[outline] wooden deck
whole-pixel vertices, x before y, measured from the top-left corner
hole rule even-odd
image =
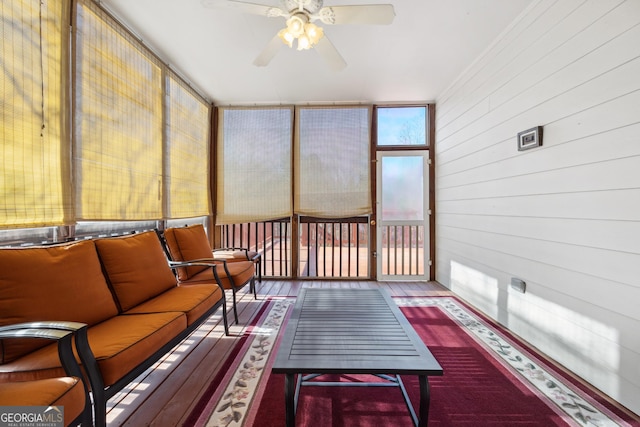
[[[316,288],[364,288],[379,287],[387,289],[392,296],[422,296],[447,295],[451,293],[435,282],[384,282],[362,281],[315,281],[263,280],[263,284],[257,284],[258,300],[242,291],[238,294],[239,325],[233,324],[230,328],[231,337],[224,336],[221,320],[221,310],[217,313],[163,359],[128,387],[109,401],[108,408],[108,423],[109,427],[120,426],[156,426],[160,427],[181,426],[204,391],[220,370],[222,364],[243,332],[244,327],[258,309],[262,301],[268,296],[297,296],[300,289],[309,287]]]

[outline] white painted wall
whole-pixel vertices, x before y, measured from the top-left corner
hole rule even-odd
[[[640,0],[537,0],[437,99],[436,128],[436,220],[437,280],[588,381],[635,412],[640,414]],[[538,125],[544,125],[543,147],[517,152],[516,133]],[[527,293],[519,293],[509,288],[510,277],[518,277],[527,282]]]

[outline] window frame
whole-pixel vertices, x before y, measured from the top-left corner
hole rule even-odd
[[[374,119],[373,145],[376,151],[393,151],[400,150],[404,151],[419,150],[426,150],[430,149],[432,136],[430,131],[431,125],[431,116],[430,112],[433,108],[433,104],[424,103],[426,104],[380,104],[374,106]],[[379,128],[380,124],[379,115],[379,110],[384,109],[396,109],[407,108],[424,108],[425,114],[425,127],[424,131],[425,139],[425,143],[423,144],[408,145],[404,144],[390,145],[380,145],[378,142]]]

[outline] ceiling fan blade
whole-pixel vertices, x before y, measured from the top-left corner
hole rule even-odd
[[[271,6],[234,0],[201,0],[201,4],[205,7],[212,8],[234,10],[244,13],[270,17],[289,16],[286,12],[279,8]]]
[[[275,35],[270,41],[263,50],[256,58],[253,63],[256,66],[267,66],[273,58],[284,45],[278,35]]]
[[[316,16],[324,23],[329,25],[336,24],[372,24],[385,25],[393,22],[395,15],[393,5],[389,4],[374,5],[361,5],[339,6],[329,6],[321,8]]]
[[[330,40],[329,40],[326,35],[319,40],[319,41],[314,47],[314,48],[334,71],[339,71],[345,68],[347,64],[341,55]]]

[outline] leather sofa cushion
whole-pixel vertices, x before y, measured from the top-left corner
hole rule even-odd
[[[170,228],[165,230],[164,234],[167,247],[171,256],[174,261],[187,261],[199,259],[212,259],[212,251],[203,226],[199,224],[189,226],[180,228]],[[211,268],[204,266],[193,266],[195,267],[178,268],[178,280],[183,281],[188,280],[198,273]]]
[[[141,233],[119,237],[99,239],[94,241],[106,274],[122,311],[126,311],[139,304],[152,298],[177,285],[175,276],[169,266],[160,241],[154,231],[150,231]]]
[[[64,425],[68,425],[81,414],[84,408],[85,400],[85,393],[83,383],[75,377],[61,377],[34,381],[7,383],[0,383],[0,406],[64,406]]]
[[[31,321],[52,320],[63,320],[80,322],[93,325],[118,314],[118,310],[102,272],[100,263],[93,241],[84,241],[76,243],[41,247],[15,248],[0,248],[0,325],[12,324]],[[51,342],[31,339],[5,341],[0,344],[0,363],[9,362]]]

